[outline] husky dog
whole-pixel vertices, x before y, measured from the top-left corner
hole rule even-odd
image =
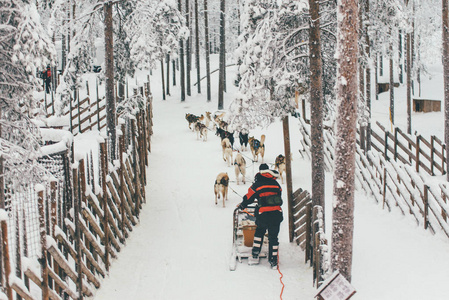
[[[225,207],[225,201],[228,200],[228,193],[229,177],[227,173],[219,173],[215,181],[214,187],[215,199],[215,203],[217,206],[217,199],[223,198],[223,207]]]
[[[211,112],[207,111],[205,113],[205,124],[208,129],[212,120]]]
[[[254,161],[258,161],[258,157],[260,153],[262,159],[262,163],[263,163],[265,148],[264,141],[265,143],[265,135],[263,134],[262,133],[260,141],[254,138],[255,137],[250,137],[248,140],[248,142],[250,146]]]
[[[206,126],[202,123],[198,121],[196,123],[194,128],[197,133],[197,141],[200,138],[204,139],[203,140],[203,141],[207,141],[207,132],[208,130]]]
[[[284,183],[283,175],[282,175],[286,168],[285,158],[286,157],[281,154],[277,156],[275,160],[275,170],[278,170],[281,180],[282,184]]]
[[[249,133],[248,129],[244,128],[239,132],[239,139],[242,151],[246,151],[248,146],[248,139]]]
[[[246,184],[246,178],[245,180],[246,172],[246,162],[244,158],[241,153],[238,153],[234,161],[235,173],[236,177],[237,185],[239,184],[239,174],[242,174],[242,180],[243,184]]]
[[[223,160],[228,163],[228,167],[230,167],[233,156],[232,151],[232,147],[230,143],[228,138],[224,138],[221,143],[222,147],[223,155]]]
[[[216,130],[216,135],[219,136],[220,136],[221,140],[228,138],[230,142],[232,147],[233,147],[234,141],[234,137],[233,133],[227,131],[219,127],[217,127]]]
[[[188,122],[189,126],[189,129],[194,130],[194,127],[192,127],[196,122],[201,121],[205,118],[204,117],[202,114],[200,117],[189,113],[186,113],[185,117]]]

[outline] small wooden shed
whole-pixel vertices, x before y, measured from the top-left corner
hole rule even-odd
[[[413,111],[418,112],[437,112],[441,111],[441,102],[440,100],[420,99],[413,99]]]

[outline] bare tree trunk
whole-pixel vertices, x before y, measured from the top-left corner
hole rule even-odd
[[[324,207],[325,201],[325,181],[323,139],[323,100],[322,77],[321,37],[320,36],[320,17],[319,12],[320,8],[318,0],[309,0],[310,13],[311,21],[309,39],[310,81],[311,122],[312,154],[312,202],[313,206],[318,205]]]
[[[173,58],[172,63],[173,75],[172,79],[173,83],[173,86],[176,86],[176,62]]]
[[[365,0],[364,6],[365,10],[365,28],[364,32],[365,36],[365,52],[367,56],[368,60],[366,71],[366,105],[368,112],[367,132],[366,135],[366,151],[369,151],[371,148],[371,63],[371,59],[370,39],[368,33],[369,27],[368,29],[370,23],[369,16],[370,11],[369,0]]]
[[[201,88],[200,79],[201,81],[200,72],[200,56],[199,37],[199,33],[198,4],[198,0],[195,0],[194,4],[195,8],[195,43],[196,59],[197,79],[197,92],[201,94]]]
[[[104,6],[105,20],[105,66],[106,88],[106,103],[107,125],[107,134],[111,141],[111,157],[114,161],[116,157],[116,121],[115,123],[116,115],[115,103],[114,82],[114,72],[113,49],[113,21],[112,8],[113,4],[110,2],[105,2]]]
[[[181,95],[181,102],[185,101],[185,72],[184,53],[184,42],[181,37],[179,42],[180,46],[179,55],[180,73]],[[182,0],[178,0],[178,9],[180,13],[181,15],[182,13]]]
[[[390,105],[390,119],[392,124],[394,124],[394,88],[393,59],[393,46],[392,41],[390,41],[389,50],[390,48],[389,67],[389,85]],[[391,32],[391,27],[390,30]]]
[[[220,42],[219,65],[219,90],[218,109],[224,109],[224,101],[225,79],[225,25],[225,0],[221,0],[220,5]]]
[[[211,88],[210,67],[210,48],[209,35],[208,14],[208,0],[204,0],[204,12],[205,32],[205,42],[206,62],[206,68],[207,88],[207,101],[210,102],[211,100]]]
[[[399,30],[398,38],[399,46],[398,44],[399,68],[399,83],[402,84],[403,82],[403,61],[402,63],[403,57],[403,35],[402,30]]]
[[[161,76],[162,92],[162,96],[163,100],[166,100],[165,88],[164,71],[164,61],[162,57],[160,61],[161,63]]]
[[[442,2],[442,11],[443,41],[443,58],[444,80],[444,88],[445,118],[445,133],[446,155],[446,172],[448,182],[449,180],[449,164],[447,160],[449,156],[449,94],[449,12],[448,1],[444,0]]]
[[[338,106],[335,159],[334,182],[334,192],[332,238],[332,268],[339,271],[347,280],[351,282],[352,270],[353,235],[354,225],[354,194],[356,134],[358,87],[358,37],[358,5],[357,0],[342,0],[338,2],[337,19],[337,53],[341,54],[337,57],[337,100]]]
[[[411,71],[412,67],[411,60],[411,34],[409,31],[406,35],[406,63],[407,85],[407,134],[411,134],[412,131],[411,126],[411,103],[412,99],[411,95],[412,91],[412,84]],[[406,5],[408,5],[409,1],[410,0],[406,0]]]
[[[187,82],[186,81],[187,95],[191,96],[191,79],[190,75],[191,67],[191,40],[190,35],[187,39],[186,44],[186,56],[187,60],[186,71],[187,72],[186,76]],[[186,0],[186,27],[190,29],[190,7],[189,0]]]
[[[166,95],[169,96],[170,94],[170,86],[169,82],[170,78],[170,54],[167,54],[166,57],[166,73],[167,71],[166,78]]]

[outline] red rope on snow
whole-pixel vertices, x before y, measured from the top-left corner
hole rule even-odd
[[[278,250],[278,261],[277,268],[278,272],[280,275],[280,282],[282,285],[282,287],[280,295],[280,299],[282,300],[282,297],[285,285],[284,284],[282,280],[283,276],[282,272],[280,271],[279,264],[279,248]]]

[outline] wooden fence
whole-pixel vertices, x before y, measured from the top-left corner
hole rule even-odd
[[[57,175],[42,184],[33,184],[34,191],[24,196],[24,202],[37,204],[14,210],[0,210],[0,219],[2,232],[1,279],[4,294],[0,292],[0,298],[13,299],[81,299],[94,295],[94,291],[100,287],[100,279],[106,276],[111,264],[123,247],[133,228],[139,221],[139,214],[145,199],[145,169],[148,163],[148,154],[151,149],[150,142],[152,131],[152,113],[151,98],[148,94],[147,102],[134,117],[128,119],[120,125],[122,134],[119,138],[119,160],[112,165],[108,160],[107,139],[98,144],[100,149],[98,175],[94,170],[94,159],[88,157],[71,162],[70,149],[58,154],[62,156],[61,174]],[[11,203],[21,202],[18,198],[20,192],[11,193]],[[32,216],[28,212],[32,207],[36,207]],[[34,225],[38,230],[30,230]]]
[[[445,169],[446,157],[445,144],[435,136],[431,136],[430,142],[420,135],[414,136],[403,132],[400,128],[395,127],[393,133],[387,130],[378,122],[376,122],[377,128],[371,130],[371,147],[379,152],[383,153],[386,159],[391,159],[402,162],[401,163],[415,166],[416,173],[422,170],[431,175],[443,175],[446,173]],[[358,142],[360,146],[360,138]]]
[[[324,277],[328,269],[330,264],[328,256],[327,240],[324,231],[324,219],[323,208],[319,206],[312,207],[312,204],[309,192],[300,188],[293,193],[293,197],[294,238],[296,242],[305,252],[305,262],[310,262],[310,264],[313,268],[314,272],[313,280],[317,287],[324,281]]]
[[[400,140],[408,136],[397,129],[392,143],[388,143],[392,136],[387,130],[383,140],[379,134],[373,134],[372,149],[377,150],[364,152],[357,144],[356,167],[356,182],[358,189],[362,188],[368,193],[373,195],[377,202],[382,203],[382,206],[390,210],[396,207],[405,215],[410,214],[419,225],[434,232],[439,231],[449,236],[449,229],[448,218],[449,208],[447,201],[449,194],[448,183],[442,180],[439,184],[436,177],[428,177],[431,170],[440,170],[445,163],[438,164],[435,158],[443,158],[444,146],[434,137],[431,143],[424,142],[421,137],[417,136],[417,142],[413,144],[411,139],[406,140],[415,153]],[[333,151],[335,143],[333,136],[329,131],[324,131],[325,145],[325,160],[327,166],[332,166]],[[301,152],[310,153],[310,126],[300,119],[300,131],[303,136],[302,142],[303,148]],[[428,165],[421,158],[425,158],[432,164]],[[440,145],[442,150],[440,152],[435,145]],[[417,162],[414,167],[410,160]],[[426,145],[427,149],[423,149],[420,145]],[[426,173],[418,172],[425,169]],[[381,148],[378,143],[383,144]]]

